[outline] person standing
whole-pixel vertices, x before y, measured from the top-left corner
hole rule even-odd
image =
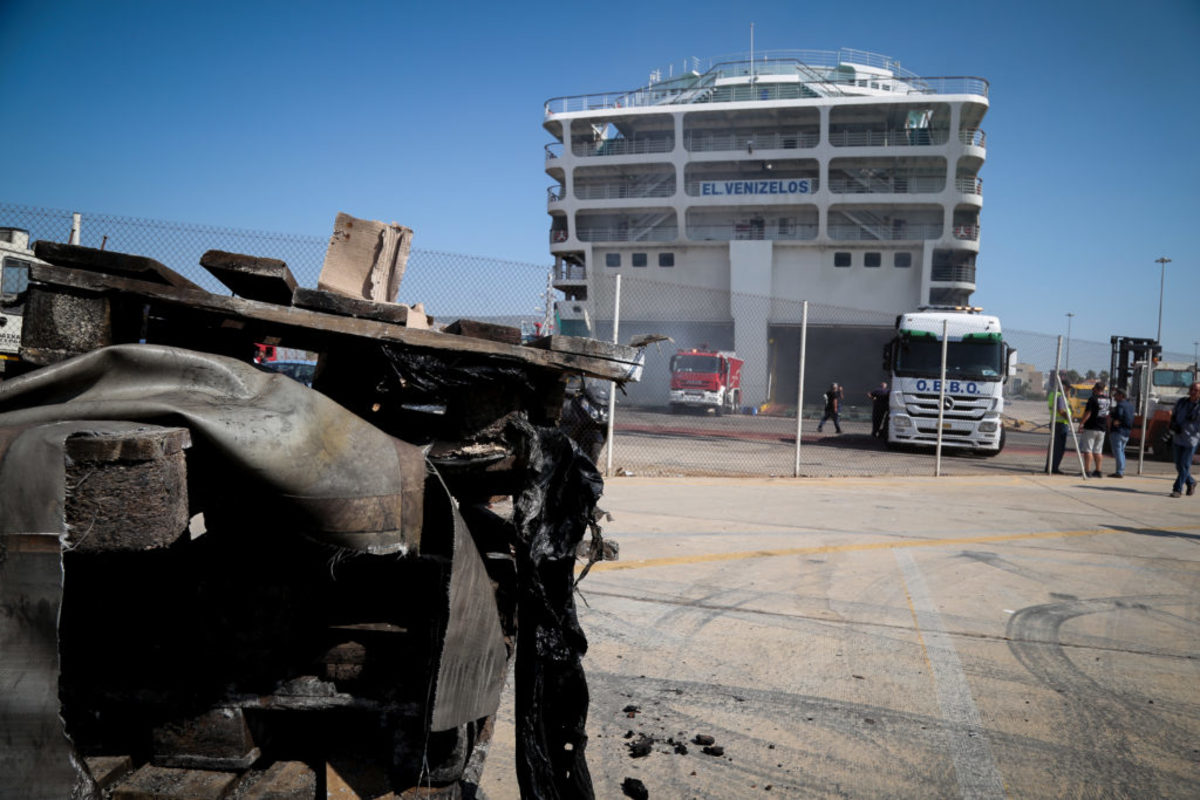
[[[1110,416],[1109,440],[1115,464],[1115,471],[1109,476],[1115,478],[1123,478],[1126,464],[1125,451],[1132,429],[1135,413],[1132,405],[1122,389],[1115,388],[1112,393],[1112,404]]]
[[[1065,451],[1067,438],[1071,422],[1069,406],[1063,392],[1058,391],[1058,385],[1052,375],[1052,383],[1048,398],[1048,405],[1053,417],[1053,444],[1051,460],[1051,474],[1063,474],[1060,467]],[[1061,372],[1058,379],[1061,380]]]
[[[1191,464],[1200,440],[1200,382],[1194,382],[1190,385],[1188,396],[1178,400],[1172,412],[1170,425],[1173,435],[1174,459],[1177,475],[1170,496],[1174,498],[1180,497],[1185,487],[1188,497],[1195,493],[1196,481],[1191,474]]]
[[[1080,423],[1080,433],[1085,475],[1096,478],[1103,477],[1101,466],[1105,433],[1108,427],[1111,404],[1111,400],[1105,392],[1106,388],[1104,383],[1098,381],[1093,387],[1092,393],[1087,402]]]
[[[825,406],[823,415],[817,427],[817,431],[821,433],[823,425],[826,421],[832,419],[835,429],[838,434],[842,433],[839,416],[842,393],[841,387],[835,381],[824,395],[825,401]]]
[[[881,382],[880,386],[866,394],[872,401],[872,436],[876,438],[886,438],[886,422],[889,406],[890,391],[886,382]]]

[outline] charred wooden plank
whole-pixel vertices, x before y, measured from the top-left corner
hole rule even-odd
[[[261,753],[254,743],[241,708],[236,705],[212,709],[194,718],[169,722],[157,727],[153,734],[154,763],[162,766],[195,769],[235,770],[246,769],[257,760]]]
[[[484,339],[512,344],[521,344],[521,332],[519,328],[474,320],[466,319],[459,319],[443,328],[445,333]]]
[[[239,298],[217,296],[203,290],[180,289],[117,276],[36,264],[31,267],[31,282],[101,293],[119,293],[138,298],[151,306],[152,313],[166,315],[181,311],[193,325],[201,317],[219,325],[223,322],[240,325],[271,326],[285,343],[291,335],[299,338],[302,349],[321,350],[324,344],[343,337],[395,343],[409,347],[441,353],[466,353],[494,358],[500,361],[559,371],[578,372],[608,380],[627,381],[639,363],[640,353],[633,348],[607,344],[609,359],[567,352],[513,345],[468,337],[448,335],[442,332],[404,327],[375,320],[336,316],[293,306],[287,307]]]
[[[216,250],[208,250],[202,256],[199,263],[223,284],[240,297],[283,305],[290,305],[297,286],[297,281],[285,262],[276,259],[259,257]]]
[[[219,800],[226,797],[240,779],[237,773],[183,769],[176,769],[147,764],[114,789],[112,796],[113,800]]]
[[[57,266],[137,279],[179,288],[200,289],[196,284],[156,260],[147,257],[85,247],[38,240],[33,247],[37,258]]]
[[[67,525],[69,546],[80,552],[115,551],[137,552],[170,546],[187,530],[189,515],[184,449],[190,445],[190,435],[187,429],[148,427],[137,431],[78,434],[66,439],[66,492],[64,513]]]
[[[20,357],[34,365],[44,366],[96,349],[116,343],[113,335],[111,305],[110,299],[95,292],[70,288],[65,290],[45,291],[33,286],[29,292],[21,335]]]
[[[412,309],[406,305],[393,303],[384,303],[352,298],[326,291],[309,289],[301,287],[294,291],[292,304],[298,307],[353,318],[374,320],[399,325],[408,325],[411,317],[425,315]],[[427,327],[432,321],[432,317],[425,320],[413,320],[421,323],[416,327]]]

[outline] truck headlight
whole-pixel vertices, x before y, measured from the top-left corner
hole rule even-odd
[[[984,421],[979,424],[979,431],[982,433],[989,433],[997,431],[997,422],[993,420],[991,421]]]
[[[912,424],[911,420],[907,417],[895,417],[894,421],[896,428],[901,429],[905,429],[910,428]]]

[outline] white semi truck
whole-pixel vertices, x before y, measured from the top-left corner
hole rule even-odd
[[[980,314],[979,307],[929,307],[897,317],[896,335],[884,349],[884,369],[891,373],[887,441],[889,447],[937,445],[940,402],[942,447],[969,449],[984,455],[996,455],[1003,449],[1005,438],[1001,416],[1004,409],[1004,386],[1015,365],[1016,352],[1004,343],[999,317]],[[943,329],[946,333],[946,386],[942,393],[941,378]]]

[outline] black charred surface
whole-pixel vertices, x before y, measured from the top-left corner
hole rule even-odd
[[[517,549],[519,626],[515,680],[517,775],[522,797],[531,800],[595,797],[585,757],[587,738],[585,730],[589,697],[582,662],[588,643],[576,615],[573,595],[575,552],[588,526],[602,490],[602,479],[592,463],[563,431],[513,421],[514,435],[522,436],[523,461],[526,465],[525,488],[514,500],[514,523],[522,546]]]

